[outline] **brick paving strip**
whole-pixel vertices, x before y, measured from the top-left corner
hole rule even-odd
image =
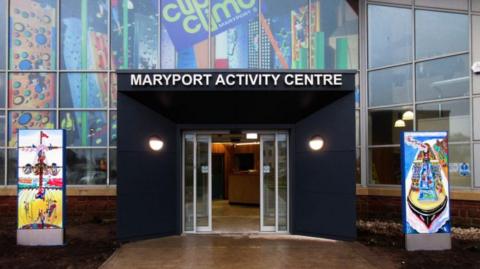
[[[177,236],[142,241],[125,244],[120,248],[102,265],[102,269],[115,268],[241,268],[346,268],[352,269],[359,268],[396,268],[395,264],[386,256],[380,257],[358,242],[347,242],[301,236],[285,235],[239,234],[233,234],[223,235],[199,235]]]

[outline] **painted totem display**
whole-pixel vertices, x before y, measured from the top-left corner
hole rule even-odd
[[[411,235],[434,234],[449,234],[451,230],[450,215],[449,193],[448,152],[448,139],[447,132],[404,132],[402,140],[402,165],[403,181],[402,181],[404,217],[404,232],[407,236]]]
[[[18,216],[17,226],[18,232],[18,244],[35,245],[54,245],[63,244],[64,214],[65,179],[64,166],[64,130],[31,130],[21,129],[18,133]]]

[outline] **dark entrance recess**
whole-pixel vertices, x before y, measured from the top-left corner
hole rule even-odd
[[[212,199],[216,200],[225,199],[225,173],[224,168],[225,170],[225,164],[224,166],[225,161],[224,154],[212,154]]]
[[[355,145],[354,72],[343,72],[343,86],[335,88],[327,87],[299,87],[286,90],[275,88],[250,89],[246,88],[230,89],[148,88],[131,88],[130,83],[130,72],[118,73],[118,177],[117,194],[118,238],[123,241],[179,234],[182,232],[182,132],[188,130],[288,130],[290,134],[290,170],[290,233],[349,240],[356,238],[355,181]],[[313,152],[308,147],[308,140],[315,135],[321,135],[326,142],[321,152]],[[153,135],[161,137],[165,144],[161,152],[153,152],[148,147],[148,139]],[[178,70],[159,70],[158,73],[183,73]],[[210,73],[222,71],[197,71]]]

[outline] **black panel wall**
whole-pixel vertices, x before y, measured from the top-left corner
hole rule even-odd
[[[294,177],[291,183],[292,201],[292,233],[333,238],[338,239],[352,240],[356,238],[355,177],[355,129],[354,94],[351,93],[335,101],[311,115],[296,124],[294,142],[295,146],[294,159]],[[324,139],[325,145],[321,151],[315,152],[309,149],[308,142],[313,135],[319,135]]]
[[[117,237],[123,241],[176,234],[180,233],[179,198],[181,191],[178,187],[176,174],[177,170],[177,140],[176,125],[159,114],[123,93],[119,91],[118,96],[119,107],[118,112],[118,171],[117,200]],[[164,148],[158,152],[154,152],[148,148],[148,140],[153,135],[159,136],[164,142]]]

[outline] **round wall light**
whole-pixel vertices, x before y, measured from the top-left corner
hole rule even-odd
[[[324,139],[319,136],[315,136],[310,139],[309,144],[310,149],[315,150],[313,151],[318,151],[323,148],[324,144]]]
[[[153,136],[149,138],[149,147],[154,151],[159,151],[163,148],[164,144],[164,143],[159,137]]]

